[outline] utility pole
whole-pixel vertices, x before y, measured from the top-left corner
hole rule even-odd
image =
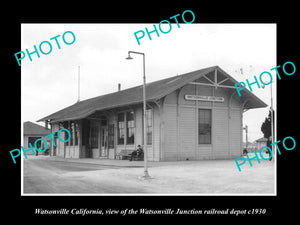
[[[78,97],[77,102],[81,101],[80,100],[80,66],[78,66]]]
[[[248,144],[248,127],[246,124],[245,127],[242,128],[245,130],[246,134],[246,145],[245,146],[247,150]]]

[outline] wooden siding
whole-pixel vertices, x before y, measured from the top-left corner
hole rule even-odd
[[[65,157],[68,158],[79,158],[79,146],[66,146],[65,149],[66,147],[66,152]]]
[[[230,158],[234,158],[239,157],[242,155],[242,139],[241,141],[242,135],[242,113],[241,109],[231,109],[230,114],[230,125],[229,129],[230,133]]]
[[[196,127],[196,122],[195,124],[196,118],[195,108],[181,106],[180,108],[179,106],[179,133],[178,144],[179,160],[194,160],[197,158],[196,155],[196,149],[195,147],[197,143],[196,142],[197,138]]]
[[[99,148],[92,148],[92,158],[99,158],[100,156],[100,152]]]
[[[163,107],[163,114],[161,123],[162,149],[162,160],[166,161],[183,160],[227,159],[233,159],[240,155],[242,148],[241,144],[242,132],[241,128],[242,124],[242,113],[240,100],[234,96],[229,100],[234,91],[220,88],[214,89],[213,87],[199,86],[188,84],[183,87],[179,90],[167,95]],[[212,144],[198,144],[198,109],[212,109]],[[217,96],[224,97],[224,102],[222,102],[188,101],[183,98],[186,94],[190,94],[210,96]]]
[[[161,122],[159,109],[158,106],[155,106],[153,109],[153,130],[152,137],[153,135],[152,146],[153,157],[152,160],[155,161],[159,161],[160,159],[160,122]]]
[[[210,144],[200,144],[202,145],[197,145],[196,148],[196,159],[199,160],[205,160],[212,159],[212,154],[211,156],[212,150],[212,145]]]
[[[57,146],[56,149],[56,155],[62,157],[64,157],[64,143],[59,141],[57,141],[56,146]]]
[[[164,122],[164,132],[163,130],[164,135],[163,139],[162,160],[167,161],[177,160],[178,159],[177,146],[177,140],[176,142],[177,136],[177,120],[176,109],[176,105],[166,105],[165,103],[164,108],[164,116],[163,114]]]
[[[213,145],[213,159],[228,159],[229,157],[229,142],[228,138],[229,136],[228,131],[229,133],[228,124],[228,112],[227,108],[220,107],[220,108],[215,107],[213,110],[213,118],[212,116],[213,123],[212,121],[213,129],[212,141]]]

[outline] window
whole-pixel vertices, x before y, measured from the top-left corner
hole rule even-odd
[[[198,112],[198,143],[201,144],[211,144],[211,126],[212,122],[211,117],[211,109],[199,109]]]
[[[98,148],[99,132],[99,127],[97,126],[92,126],[91,129],[91,147],[94,148]]]
[[[146,109],[146,133],[147,135],[146,134],[147,139],[146,141],[147,145],[152,145],[152,109],[148,109],[147,111]]]
[[[74,141],[73,143],[74,135],[74,123],[72,120],[70,123],[70,129],[69,130],[71,134],[70,145],[71,146],[73,146]]]
[[[107,130],[105,128],[101,127],[100,132],[101,140],[100,138],[101,143],[100,141],[102,149],[106,147],[107,145],[106,132]]]
[[[114,124],[110,124],[108,127],[108,147],[110,148],[114,148]]]
[[[28,146],[30,149],[30,145],[29,145],[30,143],[33,147],[36,140],[42,138],[40,137],[28,137]],[[41,141],[37,142],[37,146],[40,150],[41,145]]]
[[[124,144],[125,132],[125,118],[124,113],[120,113],[119,115],[118,113],[118,135],[117,133],[118,137],[118,141],[117,139],[118,144]]]
[[[77,147],[78,143],[79,130],[79,126],[78,122],[75,122],[74,125],[74,134],[75,144]]]
[[[135,129],[134,118],[134,112],[132,111],[126,113],[127,127],[127,144],[134,144],[134,133]]]

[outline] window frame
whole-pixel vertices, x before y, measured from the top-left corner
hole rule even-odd
[[[100,130],[99,126],[95,125],[93,127],[92,125],[90,129],[91,129],[90,133],[91,132],[90,136],[91,138],[91,148],[94,149],[99,148],[99,131],[100,133],[99,129]],[[95,132],[96,131],[98,132]]]
[[[114,128],[115,130],[115,125],[113,124],[109,124],[108,127],[108,148],[114,148],[115,142],[114,138],[115,134]]]
[[[80,136],[79,129],[79,123],[78,121],[74,121],[74,144],[73,142],[74,146],[78,146],[79,144],[79,134]]]
[[[125,137],[126,125],[125,116],[125,112],[122,112],[117,114],[117,144],[120,145],[124,145],[125,143]],[[123,115],[123,120],[121,121],[119,121],[119,115]],[[122,132],[122,138],[120,138],[121,134]],[[121,124],[119,123],[122,123],[122,126],[120,126]]]
[[[211,145],[212,143],[212,109],[202,108],[198,108],[198,126],[197,130],[198,134],[198,144],[201,145]],[[209,131],[204,134],[200,134],[200,130],[202,131],[206,129],[209,129]],[[209,112],[209,116],[207,119],[207,115],[200,113],[201,111],[206,112],[204,111]],[[208,126],[206,127],[208,128],[203,127],[199,127],[202,125],[200,124]],[[199,136],[203,135],[202,138]],[[208,120],[208,122],[206,121],[204,120]]]
[[[125,115],[126,125],[126,144],[129,145],[134,145],[135,141],[135,114],[133,110],[131,111],[129,111],[125,112],[126,116]],[[127,115],[131,115],[132,116],[131,120],[127,119],[130,117]],[[134,134],[130,136],[129,135],[129,134]]]

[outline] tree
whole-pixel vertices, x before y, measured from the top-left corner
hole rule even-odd
[[[269,111],[268,117],[266,117],[264,122],[263,122],[261,126],[261,130],[264,135],[265,138],[267,138],[267,146],[270,146],[271,142],[270,138],[271,136],[271,108]],[[274,121],[274,110],[273,112],[273,123]]]

